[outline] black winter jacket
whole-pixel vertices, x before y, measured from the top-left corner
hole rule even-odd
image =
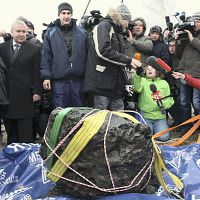
[[[169,65],[170,63],[170,57],[167,44],[166,44],[163,42],[159,40],[155,41],[153,41],[153,45],[152,56],[154,56],[161,59],[166,63]]]
[[[130,65],[131,61],[131,58],[123,54],[124,53],[123,44],[123,40],[121,36],[118,31],[118,27],[111,18],[107,17],[107,18],[102,19],[100,23],[95,27],[92,33],[90,42],[89,47],[86,72],[84,83],[84,92],[91,92],[94,94],[105,96],[112,98],[121,98],[123,94],[126,82],[125,74],[124,71],[124,67]]]
[[[56,20],[47,30],[44,39],[42,53],[40,69],[42,79],[57,80],[66,79],[64,80],[78,79],[82,79],[84,78],[86,63],[88,43],[88,36],[86,32],[83,28],[76,25],[75,23],[76,19],[72,19],[73,32],[72,39],[72,58],[70,58],[68,54],[68,50],[64,40],[65,39],[63,36],[59,26],[59,20]]]

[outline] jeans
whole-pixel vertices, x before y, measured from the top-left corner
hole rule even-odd
[[[180,90],[180,101],[182,112],[182,122],[183,122],[191,118],[191,105],[193,105],[194,109],[196,114],[200,114],[200,90],[195,89],[190,86],[186,85],[181,85]],[[192,124],[188,125],[183,126],[188,129],[190,128]]]
[[[81,81],[77,81],[79,80],[74,81],[60,80],[62,81],[57,80],[55,81],[53,81],[52,96],[52,103],[54,108],[59,107],[65,108],[68,107],[79,107],[83,106],[83,90],[82,92],[83,82]]]
[[[150,128],[152,132],[152,134],[154,134],[164,130],[168,128],[167,119],[152,119],[144,118],[147,124]],[[167,141],[169,138],[169,133],[165,133],[165,134],[159,137],[159,140],[163,141]]]
[[[94,107],[98,109],[103,109],[101,110],[105,109],[113,111],[122,110],[124,110],[124,104],[122,98],[115,99],[111,99],[111,98],[99,95],[94,95]]]

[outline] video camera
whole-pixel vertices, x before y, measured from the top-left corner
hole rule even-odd
[[[96,26],[103,17],[101,14],[102,13],[98,10],[94,10],[90,11],[90,13],[92,15],[87,16],[86,14],[81,20],[80,23],[81,25],[86,31],[91,32],[93,30],[94,26]]]
[[[170,20],[169,16],[167,16],[165,17],[167,28],[165,29],[170,31],[168,37],[168,39],[172,37],[174,34],[174,32],[179,32],[178,35],[178,39],[180,42],[189,40],[188,39],[188,33],[183,30],[190,30],[188,31],[193,32],[193,27],[195,26],[195,22],[194,21],[190,21],[190,17],[186,17],[185,13],[184,11],[179,14],[178,12],[174,14],[174,15],[179,22],[173,26],[173,24]],[[178,16],[179,18],[179,19],[177,18]]]
[[[173,24],[170,20],[170,17],[169,16],[165,16],[165,19],[167,28],[164,30],[168,30],[169,31],[167,39],[168,40],[174,36],[174,29]]]
[[[177,24],[177,26],[176,33],[177,31],[181,31],[178,35],[178,40],[184,41],[182,40],[188,40],[188,36],[187,32],[183,31],[186,30],[190,30],[188,31],[193,32],[193,27],[195,26],[195,22],[194,21],[190,21],[190,17],[187,17],[187,19],[184,11],[180,13],[179,18],[181,21],[181,22]]]
[[[123,37],[126,37],[124,38],[129,37],[128,31],[129,29],[132,33],[132,29],[134,26],[135,25],[133,21],[130,21],[127,28],[122,29],[122,33]]]

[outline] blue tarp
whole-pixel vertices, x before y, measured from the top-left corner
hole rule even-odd
[[[39,154],[40,148],[40,144],[23,144],[14,143],[9,145],[0,151],[0,200],[26,200],[30,199],[53,200],[78,200],[71,197],[47,197],[49,190],[53,188],[55,184],[49,180],[46,175],[47,170],[46,168],[46,164],[43,160]],[[186,184],[185,194],[188,191],[199,191],[199,186],[200,182],[199,175],[199,161],[200,149],[196,145],[189,147],[190,154],[184,155],[183,152],[180,154],[181,149],[172,152],[170,148],[168,153],[166,146],[163,150],[165,153],[165,157],[167,165],[172,166],[176,166],[177,171],[173,171],[174,173],[183,174],[185,178],[185,183],[190,183],[190,181],[195,180],[194,184]],[[147,194],[128,193],[130,194],[125,194],[113,195],[100,198],[97,200],[155,200],[159,199],[161,200],[170,199],[172,198],[158,196]],[[185,169],[187,172],[188,167],[195,172],[190,174],[196,177],[193,179],[189,178],[185,174]],[[179,156],[177,160],[177,155],[182,155],[184,156],[184,159]],[[196,185],[198,189],[195,190]],[[171,167],[170,170],[174,170]],[[184,165],[187,163],[187,166]]]
[[[171,198],[165,197],[161,197],[153,195],[145,194],[133,193],[129,193],[127,194],[113,195],[97,199],[95,200],[174,200],[174,197],[173,199]],[[70,197],[53,197],[55,198],[49,197],[51,198],[45,198],[45,200],[77,200],[79,199],[75,199]],[[41,198],[40,200],[42,200]]]
[[[37,200],[73,200],[78,200],[71,197],[47,197],[49,190],[56,185],[46,177],[46,166],[43,160],[39,154],[40,146],[39,144],[22,144],[14,143],[9,145],[0,151],[0,200],[28,200],[32,199]],[[127,194],[115,195],[109,196],[98,199],[99,200],[166,200],[171,199],[166,197],[159,197],[152,195],[131,193]]]
[[[9,145],[0,151],[0,199],[5,200],[9,199],[10,200],[33,199],[45,197],[50,189],[56,185],[48,180],[46,176],[46,167],[42,159],[39,154],[40,146],[39,144],[22,144],[14,143]]]
[[[180,147],[160,146],[163,156],[164,161],[165,159],[165,164],[168,170],[177,176],[181,179],[184,185],[184,188],[182,192],[181,192],[186,200],[200,200],[200,145],[198,144],[193,144],[189,145]],[[172,190],[177,190],[176,186],[175,185],[171,180],[166,173],[163,173],[163,176],[169,188],[174,189]],[[163,189],[160,194],[162,195],[166,195],[166,193]]]

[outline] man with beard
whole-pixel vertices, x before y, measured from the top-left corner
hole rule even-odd
[[[53,107],[63,107],[63,108],[71,106],[83,106],[83,93],[82,89],[84,76],[85,72],[87,52],[88,40],[88,36],[86,32],[83,28],[76,25],[76,20],[72,18],[73,11],[72,7],[69,3],[63,2],[58,7],[58,14],[59,18],[49,25],[49,26],[44,37],[42,53],[41,60],[41,76],[43,80],[43,89],[52,91],[52,103]]]
[[[129,56],[134,57],[135,54],[138,53],[140,54],[142,62],[146,62],[147,57],[150,55],[153,48],[153,44],[151,39],[150,38],[150,37],[145,35],[146,29],[146,23],[144,19],[140,17],[136,17],[133,21],[130,22],[131,31],[129,33],[129,37],[128,37],[124,39],[128,41],[125,41],[126,45],[125,48],[126,52],[124,53]]]

